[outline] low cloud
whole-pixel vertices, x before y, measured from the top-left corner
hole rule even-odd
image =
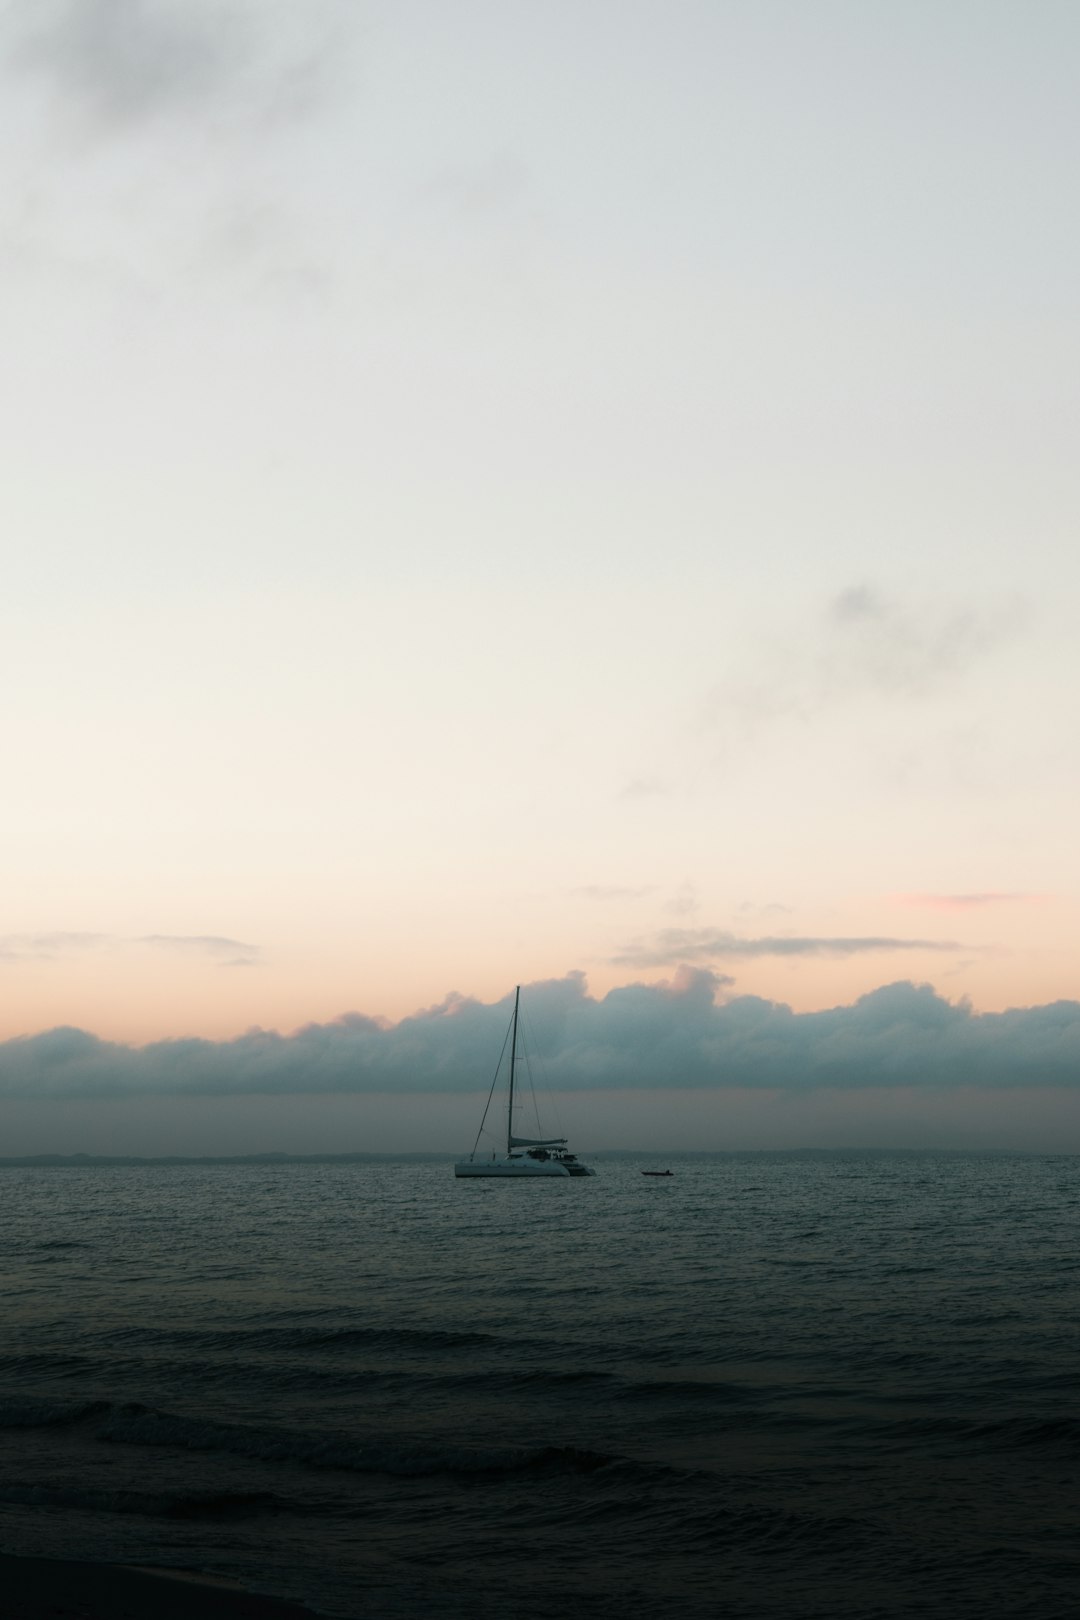
[[[650,939],[630,944],[611,960],[616,965],[642,968],[674,965],[680,963],[706,963],[719,960],[748,960],[764,957],[848,957],[875,952],[923,950],[949,952],[964,948],[958,942],[872,936],[836,937],[776,936],[742,937],[723,930],[671,928],[660,931]]]
[[[928,986],[904,981],[882,987],[849,1005],[805,1015],[759,997],[718,998],[726,980],[707,970],[684,967],[666,983],[627,985],[595,1000],[579,973],[529,986],[523,998],[539,1082],[552,1090],[767,1090],[799,1094],[826,1089],[864,1092],[884,1089],[1080,1087],[1080,1003],[1072,1001],[980,1015],[964,1001],[950,1002]],[[471,1093],[488,1087],[509,1019],[510,998],[492,1004],[456,995],[395,1024],[355,1013],[287,1035],[256,1029],[230,1041],[179,1039],[134,1048],[64,1027],[0,1044],[0,1097],[15,1099],[351,1094]]]

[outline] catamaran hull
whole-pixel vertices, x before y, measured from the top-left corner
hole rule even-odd
[[[455,1177],[495,1177],[521,1179],[535,1179],[539,1177],[568,1177],[571,1173],[564,1165],[557,1162],[520,1159],[508,1159],[489,1161],[460,1161],[455,1164]]]

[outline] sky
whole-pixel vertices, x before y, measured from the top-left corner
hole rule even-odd
[[[2,752],[0,927],[0,1131],[12,1151],[268,1147],[459,1146],[514,984],[579,1020],[550,1053],[553,1085],[600,1146],[652,1141],[683,1094],[685,1145],[940,1141],[1080,1147],[1078,736],[1077,224],[1073,192],[1080,11],[1057,0],[154,0],[8,0],[0,9],[0,445]]]

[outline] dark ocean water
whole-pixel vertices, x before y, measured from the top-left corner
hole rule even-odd
[[[0,1169],[0,1547],[11,1552],[200,1567],[341,1616],[623,1616],[629,1611],[692,1617],[1073,1616],[1080,1582],[1080,1160],[1067,1157],[749,1154],[598,1161],[596,1179],[530,1184],[454,1181],[449,1163]],[[672,1179],[643,1178],[647,1163],[671,1164]]]

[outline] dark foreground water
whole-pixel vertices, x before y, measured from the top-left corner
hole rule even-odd
[[[1062,1157],[750,1154],[599,1161],[596,1179],[535,1184],[454,1181],[449,1164],[0,1169],[0,1547],[12,1552],[201,1567],[342,1616],[802,1616],[1072,1616],[1080,1583],[1080,1160]],[[642,1177],[647,1162],[670,1163],[671,1180]]]

